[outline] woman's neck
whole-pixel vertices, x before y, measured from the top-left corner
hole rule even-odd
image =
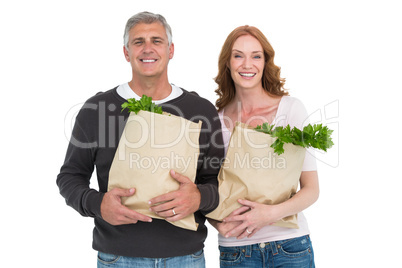
[[[261,87],[261,88],[254,89],[236,90],[236,94],[233,102],[231,102],[235,105],[231,108],[237,112],[241,112],[243,114],[252,114],[256,110],[270,106],[270,102],[271,104],[275,98],[271,96]]]
[[[245,123],[249,125],[254,127],[261,124],[266,122],[270,123],[274,120],[281,98],[281,97],[272,96],[263,90],[236,90],[236,94],[234,100],[230,104],[225,107],[225,116],[228,116],[230,118],[231,122],[227,124],[225,123],[228,129],[233,129],[234,124],[236,121]]]

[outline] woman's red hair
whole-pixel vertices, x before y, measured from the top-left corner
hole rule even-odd
[[[247,35],[251,35],[259,41],[263,49],[265,62],[264,71],[262,78],[262,88],[269,94],[275,96],[283,96],[288,94],[283,87],[286,79],[280,77],[280,68],[274,64],[274,57],[275,53],[270,43],[261,31],[256,27],[245,25],[247,26],[241,26],[232,31],[227,38],[223,46],[219,57],[218,68],[219,68],[217,78],[216,76],[215,81],[218,85],[218,87],[215,91],[218,96],[216,103],[218,110],[221,110],[233,100],[235,95],[235,86],[229,69],[232,50],[234,43],[240,36]]]

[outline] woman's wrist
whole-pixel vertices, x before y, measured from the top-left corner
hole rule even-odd
[[[279,204],[275,205],[268,205],[268,211],[269,209],[268,218],[269,224],[274,223],[287,216],[289,216],[284,213],[284,209],[283,205]]]

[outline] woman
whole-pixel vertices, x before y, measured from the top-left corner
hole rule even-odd
[[[220,223],[211,219],[211,223],[219,232],[220,263],[222,267],[228,266],[235,267],[314,267],[314,255],[306,220],[301,212],[315,202],[318,198],[319,192],[318,179],[315,160],[311,153],[307,151],[300,179],[300,190],[290,199],[280,204],[274,205],[267,205],[245,200],[238,200],[242,207],[234,211]],[[227,151],[230,136],[236,121],[255,127],[265,122],[279,126],[291,125],[301,129],[307,118],[307,113],[302,103],[297,99],[289,96],[283,87],[285,79],[280,78],[280,68],[274,64],[274,51],[267,39],[256,27],[243,26],[235,29],[227,38],[223,46],[219,59],[219,73],[215,80],[218,85],[216,92],[219,97],[216,102],[221,120],[224,139]],[[290,229],[271,225],[280,219],[297,213],[299,229]]]

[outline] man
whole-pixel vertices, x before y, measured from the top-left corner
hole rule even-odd
[[[203,244],[206,238],[205,215],[214,209],[218,204],[217,176],[223,156],[223,144],[219,121],[216,110],[210,102],[174,85],[169,83],[167,72],[168,63],[174,53],[174,45],[171,40],[171,30],[165,19],[160,15],[144,12],[135,15],[127,21],[124,37],[124,54],[132,69],[132,80],[111,90],[95,95],[86,102],[77,116],[70,143],[68,147],[65,161],[57,178],[57,184],[66,202],[84,216],[93,217],[95,222],[93,237],[93,248],[98,251],[98,267],[154,267],[158,264],[164,267],[204,267]],[[121,105],[128,98],[138,98],[144,94],[149,96],[167,112],[195,121],[203,120],[199,142],[200,152],[195,183],[179,173],[171,172],[171,176],[181,184],[179,190],[150,199],[150,210],[169,221],[177,221],[193,213],[196,221],[199,225],[197,231],[186,230],[175,226],[164,220],[154,219],[122,206],[121,198],[135,195],[136,189],[114,189],[107,192],[109,172],[128,113],[121,113]],[[100,191],[89,188],[89,182],[95,166]]]

